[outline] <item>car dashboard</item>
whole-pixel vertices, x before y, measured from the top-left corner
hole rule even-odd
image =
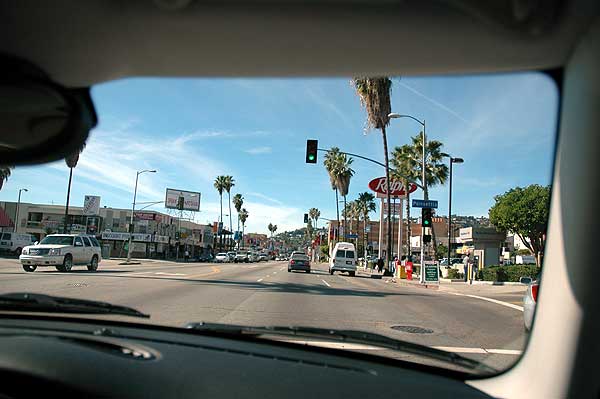
[[[216,397],[305,398],[307,390],[320,397],[337,397],[352,398],[396,396],[483,398],[488,396],[464,383],[456,372],[436,376],[420,366],[407,367],[403,361],[395,365],[341,352],[285,343],[200,334],[188,330],[150,326],[120,324],[102,321],[84,322],[69,319],[6,317],[0,320],[0,375],[3,382],[0,386],[0,398],[14,398],[27,397],[44,392],[46,396],[77,397],[132,397],[157,398]]]

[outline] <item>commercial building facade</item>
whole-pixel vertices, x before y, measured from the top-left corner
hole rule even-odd
[[[136,257],[159,258],[173,258],[187,250],[192,257],[213,252],[214,239],[212,227],[177,218],[170,215],[154,211],[135,211],[133,225],[133,240],[132,255]],[[131,222],[131,210],[105,207],[99,208],[96,215],[84,215],[83,207],[70,206],[67,231],[73,233],[83,233],[95,235],[102,242],[105,255],[116,257],[126,256],[129,236],[128,230]],[[65,206],[59,205],[20,203],[16,221],[16,202],[0,202],[0,212],[4,217],[0,229],[11,231],[16,228],[18,232],[31,234],[40,240],[47,235],[64,232]]]

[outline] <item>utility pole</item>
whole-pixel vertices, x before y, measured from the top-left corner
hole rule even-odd
[[[23,191],[28,192],[28,189],[24,188],[20,189],[19,188],[18,197],[18,201],[16,206],[15,215],[15,221],[14,232],[17,233],[18,233],[19,218],[19,214],[21,198],[21,192]]]

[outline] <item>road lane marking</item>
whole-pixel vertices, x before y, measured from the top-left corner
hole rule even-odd
[[[175,276],[184,276],[187,274],[181,273],[176,273],[160,272],[156,272],[153,274],[158,275]]]
[[[221,270],[220,268],[215,266],[211,266],[212,271],[211,272],[193,275],[186,277],[186,279],[191,279],[199,277],[203,277],[219,273],[221,272]]]
[[[274,272],[273,273],[273,274],[277,274],[277,271],[276,271]]]
[[[326,286],[331,287],[331,285],[324,280],[322,278],[322,281]]]
[[[476,299],[478,299],[490,302],[503,306],[507,307],[523,312],[524,310],[523,306],[519,306],[508,302],[501,301],[494,299],[475,295],[467,294],[455,293],[451,293],[449,294],[460,296],[468,297]]]
[[[263,278],[261,278],[256,281],[259,282],[263,281]]]

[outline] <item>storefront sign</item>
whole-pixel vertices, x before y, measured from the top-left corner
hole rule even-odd
[[[102,240],[109,240],[124,241],[129,239],[129,233],[111,232],[102,232]],[[144,242],[152,242],[152,234],[134,233],[132,237],[133,241]]]
[[[368,185],[370,189],[379,194],[387,194],[387,181],[386,177],[382,177],[371,180]],[[397,180],[390,180],[390,196],[406,196],[406,191],[401,181]],[[417,186],[413,183],[409,183],[409,194],[417,190]]]
[[[84,198],[83,215],[91,215],[89,216],[97,215],[99,214],[100,202],[101,197],[99,196],[86,195]]]

